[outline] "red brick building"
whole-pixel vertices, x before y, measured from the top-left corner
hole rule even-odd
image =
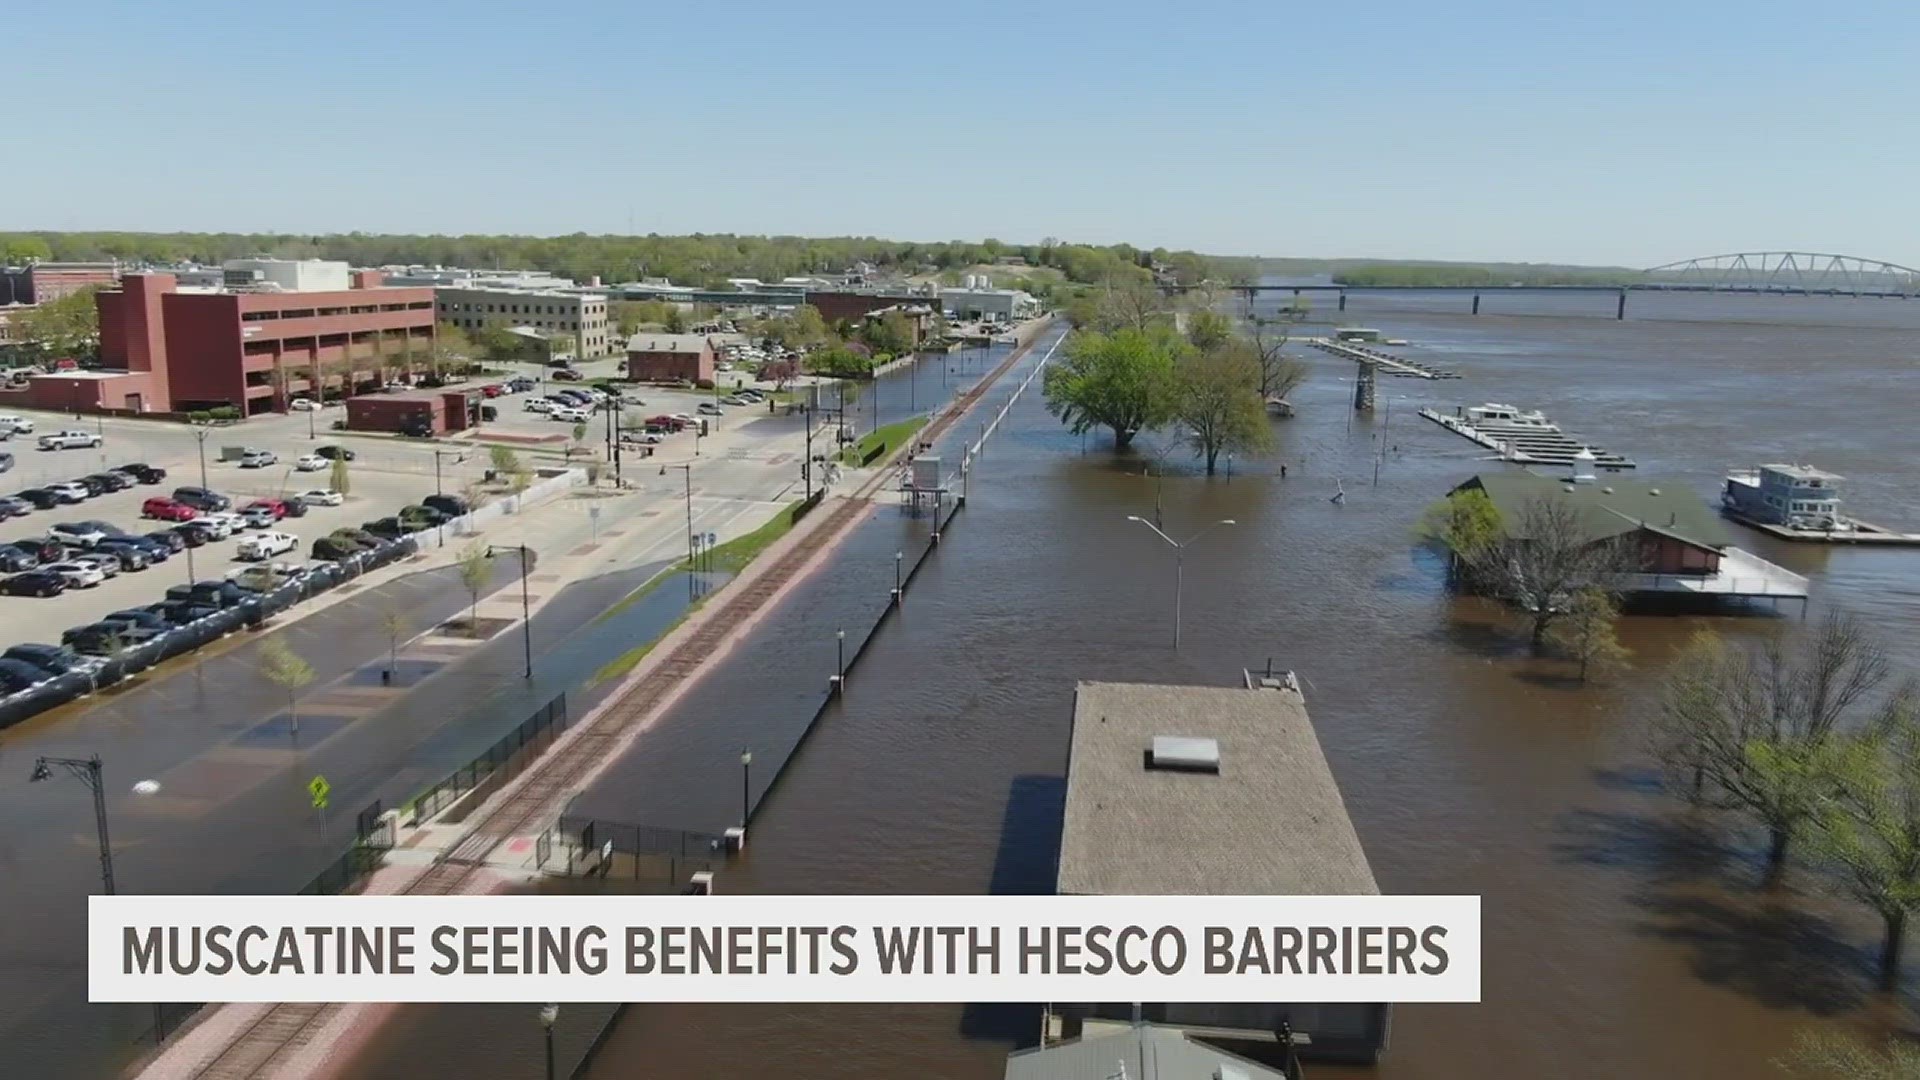
[[[831,324],[843,321],[857,321],[872,313],[899,306],[929,305],[938,301],[935,297],[907,292],[876,292],[809,290],[805,295],[805,302],[818,310],[825,321]]]
[[[0,303],[44,304],[90,287],[111,287],[121,277],[118,264],[111,262],[41,262],[0,272],[5,275],[5,283],[0,285]]]
[[[476,391],[417,389],[390,394],[373,394],[352,398],[346,402],[348,430],[402,433],[424,429],[437,436],[468,429],[478,415]]]
[[[699,383],[711,383],[716,373],[716,353],[711,341],[703,335],[685,334],[645,333],[635,333],[628,341],[627,378],[637,381],[668,381],[684,379]]]
[[[98,406],[183,412],[233,406],[248,414],[286,409],[286,402],[296,396],[319,397],[314,377],[317,366],[328,397],[353,395],[377,389],[433,346],[435,318],[432,288],[381,288],[376,275],[358,275],[355,289],[311,292],[180,291],[172,274],[126,274],[118,289],[97,293],[102,367],[141,377],[110,389]]]

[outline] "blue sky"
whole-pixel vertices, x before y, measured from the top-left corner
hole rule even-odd
[[[0,17],[11,99],[3,228],[450,232],[757,232],[1112,242],[1270,255],[1501,259],[1643,265],[1724,251],[1778,248],[1829,250],[1919,265],[1920,13],[1915,6],[1608,3],[1166,4],[1119,0],[1097,5],[796,3],[331,3],[34,3]]]

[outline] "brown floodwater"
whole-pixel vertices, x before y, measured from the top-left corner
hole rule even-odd
[[[1436,565],[1410,542],[1421,508],[1487,463],[1477,448],[1416,417],[1416,408],[1498,401],[1544,410],[1557,422],[1639,462],[1640,473],[1713,498],[1725,470],[1765,460],[1803,460],[1845,474],[1848,509],[1887,526],[1920,531],[1913,464],[1920,461],[1920,303],[1635,295],[1632,320],[1611,321],[1611,299],[1501,297],[1472,319],[1458,295],[1354,298],[1345,317],[1413,340],[1420,358],[1462,371],[1462,381],[1381,380],[1381,410],[1348,423],[1344,365],[1317,354],[1272,456],[1210,479],[1172,454],[1162,515],[1176,537],[1222,517],[1240,522],[1207,535],[1187,561],[1182,649],[1169,647],[1173,566],[1163,544],[1124,516],[1152,513],[1155,485],[1141,474],[1151,444],[1127,455],[1065,433],[1033,394],[1018,403],[973,478],[970,503],[913,584],[903,616],[876,633],[842,704],[827,713],[757,809],[749,855],[722,878],[729,893],[952,893],[1039,892],[1050,888],[1074,682],[1089,679],[1228,684],[1269,658],[1305,678],[1309,708],[1383,891],[1482,895],[1485,942],[1482,1004],[1397,1007],[1390,1049],[1376,1070],[1313,1069],[1313,1074],[1430,1080],[1478,1076],[1762,1078],[1798,1030],[1838,1024],[1873,1032],[1905,1025],[1910,984],[1891,1002],[1870,990],[1875,920],[1822,892],[1817,877],[1797,864],[1777,890],[1759,892],[1759,839],[1736,820],[1690,813],[1662,792],[1642,737],[1664,668],[1691,632],[1708,626],[1740,639],[1798,625],[1798,612],[1627,617],[1621,630],[1633,667],[1599,685],[1577,686],[1562,663],[1528,658],[1523,636],[1497,607],[1447,595]],[[590,1076],[729,1075],[998,1077],[1008,1049],[1031,1041],[1036,1015],[1025,1009],[882,1004],[858,1006],[633,1006],[615,1024]],[[359,1079],[445,1074],[537,1076],[533,1010],[466,1006],[403,1009],[350,1071]],[[1813,578],[1813,615],[1841,606],[1870,620],[1909,672],[1920,665],[1920,552],[1789,546],[1741,531],[1739,543]],[[817,588],[781,615],[822,633],[872,607],[869,587],[847,585],[844,606]],[[706,768],[689,770],[689,784],[707,784],[742,743],[716,718]],[[749,714],[764,691],[741,679],[736,714]],[[885,509],[866,528],[912,530]],[[607,813],[621,804],[615,789],[588,794]],[[848,554],[871,562],[885,543],[866,542]]]

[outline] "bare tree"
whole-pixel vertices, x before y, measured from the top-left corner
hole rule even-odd
[[[1853,616],[1830,613],[1815,630],[1794,642],[1778,635],[1746,648],[1729,648],[1712,634],[1699,634],[1669,676],[1662,708],[1652,726],[1653,749],[1697,805],[1736,810],[1755,819],[1768,833],[1767,867],[1770,878],[1784,863],[1790,843],[1834,792],[1846,748],[1836,736],[1846,719],[1887,679],[1890,669],[1884,649]]]
[[[314,680],[317,675],[310,664],[295,653],[282,637],[275,635],[263,642],[259,651],[259,669],[266,678],[286,691],[291,734],[297,739],[299,727],[297,708],[297,693]]]
[[[388,674],[390,678],[397,674],[397,649],[399,641],[410,630],[412,623],[407,611],[396,604],[390,603],[381,614],[380,627],[389,640],[389,661]]]
[[[1256,315],[1251,320],[1251,330],[1248,336],[1253,345],[1260,372],[1259,390],[1263,400],[1283,399],[1305,379],[1306,366],[1298,359],[1283,353],[1290,339],[1290,325],[1284,321],[1263,319]]]
[[[1576,594],[1587,588],[1611,595],[1619,590],[1621,576],[1635,568],[1636,550],[1620,537],[1596,538],[1586,526],[1578,508],[1569,501],[1544,497],[1527,500],[1513,522],[1504,522],[1500,538],[1479,552],[1474,577],[1523,612],[1530,625],[1530,645],[1539,653],[1554,622],[1570,610]]]
[[[1590,674],[1606,672],[1624,663],[1629,653],[1619,641],[1614,627],[1620,613],[1618,604],[1611,595],[1599,589],[1585,588],[1576,593],[1565,617],[1554,625],[1549,634],[1554,643],[1579,664],[1579,681],[1585,684]]]
[[[469,545],[458,554],[456,562],[459,579],[470,595],[470,629],[478,637],[477,603],[479,596],[492,579],[492,563],[485,546],[477,543]]]
[[[1096,328],[1109,332],[1126,329],[1144,332],[1156,323],[1164,321],[1170,311],[1164,296],[1146,280],[1135,278],[1119,282],[1110,279],[1099,298],[1095,318]]]

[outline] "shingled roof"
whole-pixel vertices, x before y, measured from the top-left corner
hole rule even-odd
[[[1684,483],[1642,479],[1629,481],[1610,477],[1591,483],[1572,484],[1565,480],[1517,470],[1477,474],[1453,490],[1483,489],[1510,527],[1523,519],[1528,502],[1541,498],[1571,503],[1594,541],[1628,534],[1643,528],[1703,547],[1722,550],[1734,542],[1717,512],[1694,494]]]

